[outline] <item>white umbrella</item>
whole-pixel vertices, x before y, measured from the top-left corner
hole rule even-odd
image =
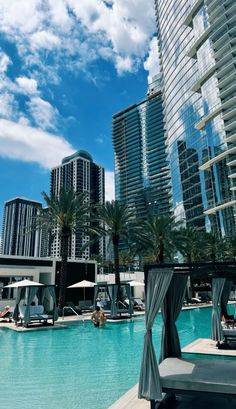
[[[95,286],[97,284],[94,282],[89,281],[85,280],[83,280],[67,287],[68,288],[84,288],[84,301],[85,299],[85,288],[90,288]]]
[[[14,283],[4,286],[4,288],[17,288],[21,287],[38,286],[44,286],[44,284],[33,281],[26,279],[23,280],[14,282]]]
[[[81,281],[67,287],[68,288],[80,288],[93,287],[97,284],[95,282],[87,281],[88,280],[85,280]]]
[[[129,282],[129,283],[131,287],[140,286],[144,286],[144,283],[133,280],[134,281]]]

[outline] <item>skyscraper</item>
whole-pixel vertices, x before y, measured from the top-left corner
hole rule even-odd
[[[168,158],[170,163],[172,186],[173,206],[176,218],[185,219],[187,225],[195,225],[203,229],[229,235],[235,232],[235,228],[236,152],[236,123],[235,119],[236,63],[235,51],[236,43],[236,5],[234,0],[155,0],[162,79]]]
[[[169,186],[169,171],[166,160],[162,100],[159,78],[154,78],[154,81],[150,84],[147,96],[142,101],[127,108],[113,115],[113,127],[112,131],[115,156],[115,196],[117,200],[127,204],[132,208],[136,210],[137,218],[145,220],[149,213],[161,215],[169,213],[170,209]]]
[[[38,212],[42,207],[42,203],[24,198],[17,197],[6,202],[5,202],[3,222],[2,247],[2,254],[8,255],[29,256],[38,256],[38,250],[36,242],[36,231],[32,229],[32,221]]]
[[[72,155],[63,159],[61,165],[53,168],[51,172],[51,196],[57,196],[60,190],[60,189],[73,190],[78,193],[83,192],[87,192],[91,204],[103,204],[105,200],[105,192],[104,171],[103,167],[94,163],[90,154],[85,151],[79,150]],[[101,256],[105,256],[105,241],[102,237],[97,243],[88,247],[82,251],[82,247],[91,239],[83,232],[79,232],[72,235],[72,237],[69,248],[69,257],[74,258],[88,258],[93,254],[100,254]],[[58,233],[53,242],[51,256],[58,257],[60,253],[60,243]]]

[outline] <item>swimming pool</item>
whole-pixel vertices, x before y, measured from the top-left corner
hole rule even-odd
[[[0,370],[0,397],[1,407],[7,409],[106,409],[138,381],[143,342],[144,328],[144,318],[136,319],[132,322],[109,323],[102,329],[93,327],[90,322],[79,322],[64,329],[56,330],[35,331],[20,333],[4,329],[0,330],[1,359]],[[178,321],[178,328],[182,347],[200,337],[210,337],[211,308],[197,308],[193,310],[182,311]],[[153,331],[153,337],[157,353],[159,353],[159,344],[161,329],[161,318],[159,315]]]

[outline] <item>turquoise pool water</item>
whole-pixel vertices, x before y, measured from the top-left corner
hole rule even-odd
[[[132,322],[114,323],[108,323],[104,329],[94,328],[90,322],[79,322],[65,329],[55,330],[35,331],[24,333],[17,333],[11,330],[0,330],[1,361],[0,368],[0,397],[1,407],[7,409],[106,409],[138,381],[143,342],[144,328],[144,319],[136,319]],[[182,347],[200,337],[210,337],[210,326],[211,308],[201,309],[196,309],[181,312],[178,322],[178,326]],[[161,319],[159,315],[153,333],[155,347],[158,354],[161,330]]]

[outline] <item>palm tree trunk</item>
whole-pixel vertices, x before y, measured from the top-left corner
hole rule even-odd
[[[114,259],[115,277],[115,284],[119,285],[120,287],[120,280],[119,263],[119,238],[118,236],[114,236],[113,239],[113,243]]]
[[[67,274],[67,270],[68,250],[68,245],[69,243],[70,231],[67,229],[61,232],[61,269],[60,274],[59,289],[59,293],[58,306],[61,311],[65,305],[66,297]]]

